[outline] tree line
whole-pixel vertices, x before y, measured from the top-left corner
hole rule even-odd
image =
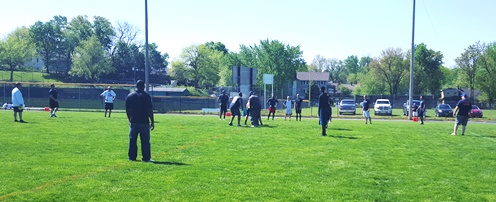
[[[239,52],[230,52],[222,42],[211,42],[185,47],[180,56],[169,63],[168,53],[161,53],[155,43],[149,44],[151,73],[150,77],[151,83],[166,84],[174,79],[180,85],[210,90],[217,86],[232,86],[232,66],[244,66],[258,68],[257,86],[262,88],[263,74],[274,74],[274,89],[287,89],[296,78],[297,71],[329,72],[332,83],[357,85],[352,94],[380,94],[401,95],[408,94],[411,51],[398,48],[386,48],[375,58],[368,56],[359,58],[354,54],[343,60],[336,58],[327,58],[319,54],[308,64],[303,58],[303,52],[299,46],[292,46],[277,40],[264,39],[257,44],[240,45]],[[39,54],[43,59],[46,73],[68,78],[72,81],[89,82],[100,82],[105,79],[133,81],[144,77],[145,59],[143,42],[138,40],[139,29],[128,23],[118,23],[115,27],[105,18],[96,15],[91,22],[87,16],[78,16],[69,21],[64,16],[55,16],[47,22],[37,22],[28,28],[22,27],[15,30],[0,41],[0,65],[4,65],[12,72],[21,68],[23,63]],[[472,93],[477,89],[481,91],[480,101],[493,103],[496,97],[496,84],[490,80],[496,76],[496,43],[485,43],[477,42],[465,49],[455,61],[457,65],[451,69],[443,66],[443,53],[430,49],[423,43],[415,45],[414,58],[414,94],[428,94],[439,95],[440,89],[449,87],[470,88]],[[345,87],[339,86],[342,91],[346,92]]]

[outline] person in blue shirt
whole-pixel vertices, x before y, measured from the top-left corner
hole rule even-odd
[[[223,94],[219,96],[218,100],[220,107],[219,120],[222,120],[222,114],[225,121],[226,111],[227,113],[227,108],[229,97],[227,96],[225,91],[223,89],[222,93]]]
[[[456,135],[458,127],[461,123],[462,127],[462,135],[464,135],[469,117],[470,111],[471,113],[472,106],[471,102],[467,99],[467,95],[464,93],[462,94],[461,95],[461,100],[459,100],[453,112],[453,116],[457,117],[456,118],[453,133],[450,135]]]
[[[371,125],[372,124],[371,120],[370,111],[370,100],[368,100],[366,95],[363,96],[364,99],[362,103],[362,111],[363,115],[365,118],[365,123],[366,125],[368,120],[369,121]]]
[[[241,126],[240,124],[241,116],[240,107],[242,111],[243,109],[243,105],[242,94],[240,91],[237,97],[236,95],[232,100],[231,104],[230,105],[230,109],[232,116],[231,120],[229,124],[231,127],[233,121],[236,116],[238,117],[238,125],[236,126]]]
[[[425,109],[426,107],[425,102],[422,95],[421,97],[420,95],[420,101],[419,106],[417,110],[418,114],[418,118],[419,116],[421,123],[419,124],[424,124],[425,114]]]
[[[327,125],[329,121],[330,113],[330,104],[329,97],[325,91],[326,89],[323,85],[321,88],[321,93],[319,97],[318,116],[319,114],[319,124],[321,125],[322,131],[321,136],[327,136],[326,129],[327,129]]]

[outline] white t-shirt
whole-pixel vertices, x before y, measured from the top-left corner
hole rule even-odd
[[[22,94],[20,90],[16,87],[12,90],[12,106],[14,107],[18,107],[25,104],[24,103],[24,102]]]
[[[105,103],[113,103],[114,98],[116,95],[114,91],[110,90],[106,90],[100,95],[103,96],[105,99]]]

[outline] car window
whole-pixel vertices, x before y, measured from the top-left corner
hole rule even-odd
[[[387,101],[377,101],[376,104],[391,104]]]
[[[342,104],[351,105],[355,105],[354,101],[342,101]]]
[[[439,108],[442,109],[450,109],[450,106],[448,105],[439,105]]]

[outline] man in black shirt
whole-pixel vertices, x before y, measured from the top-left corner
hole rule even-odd
[[[325,92],[326,89],[323,85],[321,88],[321,93],[319,97],[319,105],[318,109],[319,117],[319,122],[322,128],[322,136],[326,136],[326,130],[328,122],[329,122],[330,112],[329,96]]]
[[[272,120],[274,120],[274,116],[276,111],[276,107],[278,104],[278,99],[277,101],[276,96],[273,95],[272,98],[267,101],[267,102],[269,105],[269,107],[268,112],[269,112],[267,120],[269,120],[271,114],[272,112]]]
[[[141,143],[142,161],[147,162],[152,162],[151,156],[150,141],[150,129],[153,130],[154,128],[154,124],[153,105],[151,100],[151,96],[144,91],[145,86],[143,80],[138,80],[136,85],[137,91],[129,94],[126,99],[126,114],[130,124],[130,130],[129,137],[130,139],[128,151],[128,156],[129,160],[135,161],[137,156],[137,139],[139,134]]]
[[[251,119],[252,127],[258,127],[259,125],[259,121],[261,120],[260,113],[262,106],[259,98],[254,91],[249,94],[253,94],[249,97],[249,103]]]
[[[236,95],[232,100],[231,104],[230,105],[231,115],[232,113],[232,118],[229,124],[231,127],[233,121],[236,116],[238,117],[238,125],[236,126],[241,126],[240,123],[241,116],[240,107],[242,111],[243,109],[243,105],[242,94],[240,91],[237,97]]]
[[[222,120],[222,114],[225,121],[226,111],[227,113],[227,108],[229,97],[227,96],[225,91],[223,89],[222,93],[223,94],[219,96],[218,101],[220,105],[219,121],[220,120]]]
[[[50,117],[56,117],[56,112],[58,111],[59,105],[58,100],[57,102],[58,97],[58,93],[55,88],[55,85],[53,84],[51,84],[51,89],[49,91],[49,106],[51,110],[50,115]]]
[[[296,97],[295,102],[295,106],[294,106],[296,113],[296,121],[298,121],[298,117],[299,115],[299,119],[301,122],[301,118],[302,104],[303,100],[301,99],[299,94],[297,94]]]
[[[469,117],[470,111],[471,113],[472,106],[471,102],[467,99],[467,96],[464,92],[461,96],[461,99],[457,104],[453,112],[453,116],[456,116],[455,124],[453,133],[450,135],[456,135],[457,130],[459,125],[461,124],[462,126],[462,135],[464,135]]]

